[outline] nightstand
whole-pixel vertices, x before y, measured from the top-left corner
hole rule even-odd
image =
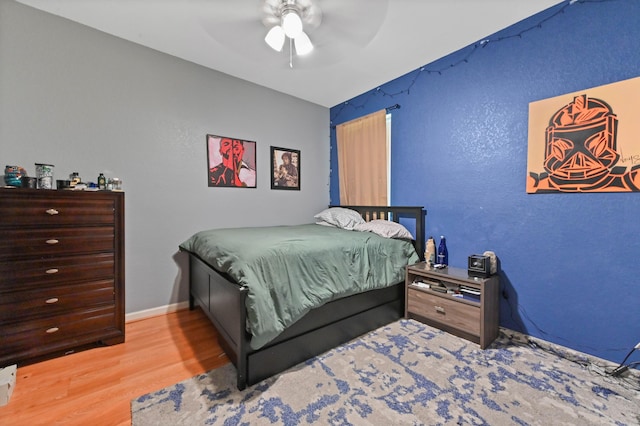
[[[441,269],[429,268],[425,262],[420,262],[406,267],[405,317],[415,319],[476,343],[483,349],[490,345],[497,336],[499,327],[499,278],[496,274],[487,278],[470,277],[465,269],[450,267]]]

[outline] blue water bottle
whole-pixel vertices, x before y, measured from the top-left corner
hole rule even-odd
[[[438,258],[438,264],[446,266],[448,265],[448,252],[446,244],[446,240],[444,236],[441,236],[440,242],[439,244],[437,256]]]

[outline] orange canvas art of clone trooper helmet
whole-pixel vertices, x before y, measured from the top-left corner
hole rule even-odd
[[[549,187],[561,191],[577,192],[601,189],[611,184],[614,177],[610,173],[620,157],[616,147],[616,136],[618,121],[610,106],[602,100],[581,95],[575,97],[573,101],[560,109],[550,118],[549,125],[546,130],[544,168],[548,174]]]

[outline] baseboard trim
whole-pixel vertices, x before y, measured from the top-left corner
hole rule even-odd
[[[180,302],[140,311],[129,313],[125,315],[125,321],[126,323],[149,318],[157,316],[163,315],[185,309],[189,308],[189,304],[188,300],[183,302]]]
[[[587,362],[602,371],[595,371],[600,373],[604,372],[604,368],[612,370],[620,364],[602,358],[573,349],[519,332],[505,327],[499,327],[500,334],[506,337],[515,344],[527,345],[534,344],[543,350],[548,351],[567,360],[582,363]],[[636,379],[640,379],[640,369],[632,368],[627,370],[629,374],[634,376]]]

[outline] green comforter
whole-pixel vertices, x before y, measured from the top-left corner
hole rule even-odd
[[[247,308],[248,325],[252,334],[251,347],[257,349],[263,346],[312,309],[338,298],[373,289],[385,287],[403,281],[406,265],[420,261],[410,241],[385,238],[370,232],[351,231],[314,224],[304,225],[203,230],[181,244],[180,248],[196,254],[219,271],[227,273],[240,284],[248,287]]]

